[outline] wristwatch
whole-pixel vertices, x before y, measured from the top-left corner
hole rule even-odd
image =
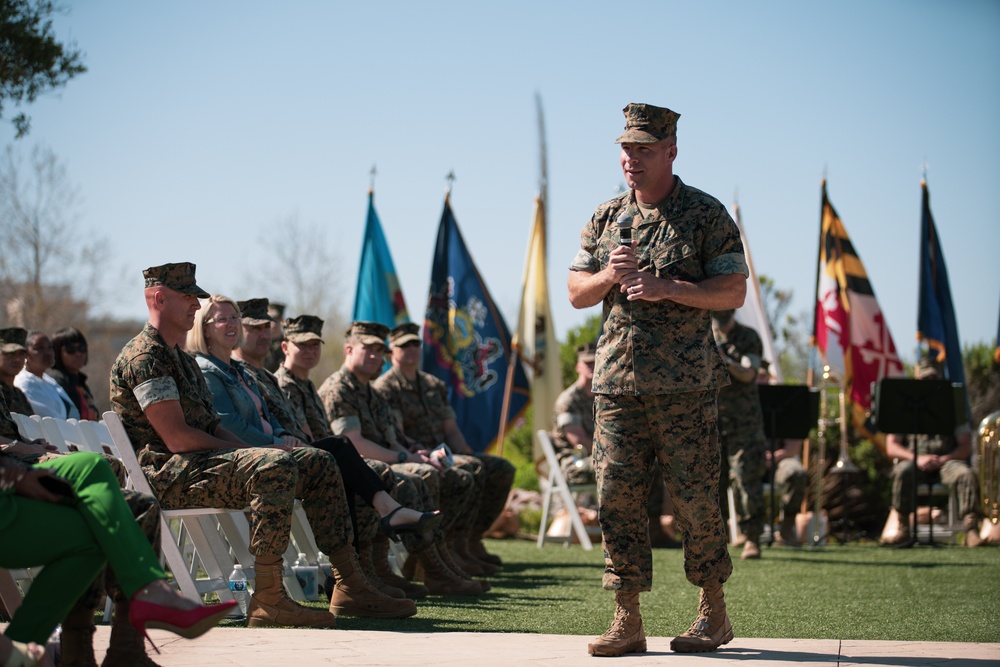
[[[403,463],[407,461],[408,457],[408,453],[406,452],[399,452],[397,456],[398,460],[399,463]]]

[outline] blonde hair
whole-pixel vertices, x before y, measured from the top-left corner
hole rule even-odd
[[[234,300],[222,295],[214,294],[202,301],[202,306],[196,313],[193,327],[187,333],[185,349],[189,354],[201,353],[206,355],[210,354],[207,339],[205,335],[206,321],[212,306],[218,304],[228,304],[232,306],[238,319],[241,315],[240,308]],[[237,339],[236,348],[240,347],[245,343],[241,322],[237,332]]]

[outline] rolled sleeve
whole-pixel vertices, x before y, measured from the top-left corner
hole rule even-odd
[[[151,405],[159,402],[171,400],[180,401],[180,395],[174,378],[167,376],[163,376],[150,379],[136,386],[133,391],[136,398],[143,412]]]
[[[356,430],[361,431],[361,422],[358,416],[351,415],[334,419],[331,423],[331,430],[334,435],[341,435],[349,431]]]

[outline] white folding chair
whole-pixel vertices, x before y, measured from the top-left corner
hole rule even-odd
[[[176,582],[186,596],[196,599],[206,593],[214,591],[223,600],[232,599],[228,584],[228,576],[236,562],[241,564],[249,580],[254,576],[254,560],[248,549],[249,528],[243,511],[212,508],[161,509],[162,532],[161,547],[168,568],[173,572]],[[134,450],[121,421],[116,412],[104,412],[104,422],[128,475],[130,488],[155,496],[139,464]],[[290,596],[298,601],[304,599],[304,595],[290,567],[286,567],[284,580]],[[189,538],[196,552],[185,558],[180,542],[185,533]],[[177,522],[179,530],[176,540],[170,522]]]
[[[31,416],[25,415],[18,413],[11,413],[11,416],[14,420],[18,428],[20,435],[27,441],[31,441],[43,437],[41,427],[40,418],[36,419]]]
[[[547,483],[543,496],[542,518],[536,547],[541,548],[546,541],[559,541],[567,545],[571,542],[571,535],[575,533],[582,547],[590,551],[593,547],[590,537],[578,511],[574,494],[584,492],[596,492],[597,488],[596,483],[580,484],[568,484],[558,461],[548,433],[543,430],[537,430],[536,436],[544,454],[549,471]],[[564,537],[547,537],[548,521],[554,492],[558,494],[570,518],[573,532]]]

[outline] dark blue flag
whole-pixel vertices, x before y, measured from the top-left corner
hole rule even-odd
[[[918,311],[917,339],[926,342],[938,362],[944,366],[945,379],[965,386],[965,378],[960,341],[947,271],[942,249],[929,205],[929,192],[925,179],[922,183],[922,213],[920,247],[919,299]]]
[[[511,335],[470,256],[446,196],[436,242],[428,301],[423,330],[423,346],[422,369],[444,381],[448,388],[450,404],[455,411],[457,423],[470,447],[480,453],[495,446],[499,429],[511,347]],[[522,364],[518,361],[515,365],[507,425],[521,416],[529,401],[530,389]]]

